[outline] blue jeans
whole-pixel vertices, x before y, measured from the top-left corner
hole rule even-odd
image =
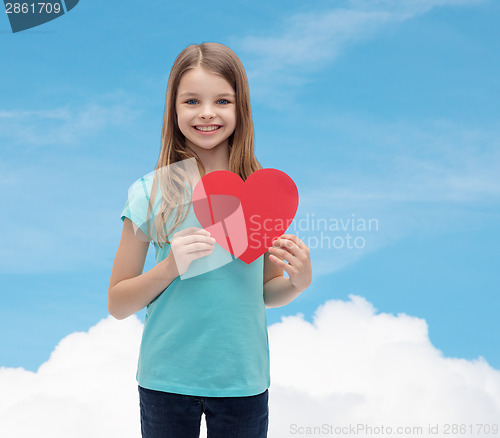
[[[199,438],[202,412],[206,415],[207,438],[266,438],[268,427],[268,389],[261,394],[244,397],[201,397],[151,390],[139,386],[140,413],[141,419],[141,430],[143,438]]]

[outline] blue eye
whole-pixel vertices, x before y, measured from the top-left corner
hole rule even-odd
[[[220,99],[216,102],[218,103],[222,103],[224,105],[231,103],[226,99]],[[190,99],[185,102],[186,103],[190,105],[191,105],[191,101],[194,104],[198,103],[197,99]]]

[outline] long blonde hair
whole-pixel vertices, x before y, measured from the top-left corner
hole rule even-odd
[[[169,165],[195,157],[200,176],[205,176],[205,169],[198,155],[190,149],[186,148],[185,138],[178,126],[176,107],[177,92],[182,75],[188,70],[198,67],[219,75],[231,84],[235,92],[236,116],[236,128],[228,139],[229,149],[229,170],[237,174],[244,180],[251,174],[262,167],[254,155],[254,134],[248,82],[244,68],[239,58],[231,49],[220,43],[207,42],[198,45],[194,44],[187,47],[177,56],[170,73],[167,86],[165,107],[161,138],[162,145],[154,176],[147,216],[148,231],[149,235],[149,221],[158,188],[161,187],[162,199],[160,211],[154,219],[154,239],[161,248],[163,242],[170,244],[166,236],[184,220],[188,213],[185,195],[190,202],[192,198],[192,187],[186,187],[187,176],[184,168]],[[165,232],[165,221],[177,206],[175,218],[169,230]]]

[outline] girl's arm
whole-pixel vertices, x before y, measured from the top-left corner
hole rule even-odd
[[[137,312],[149,304],[163,291],[167,288],[176,277],[185,273],[193,260],[211,254],[214,248],[215,239],[211,237],[209,232],[201,228],[189,227],[175,233],[172,238],[170,250],[168,256],[146,273],[142,273],[149,245],[149,238],[138,228],[136,233],[131,221],[126,217],[124,221],[122,236],[113,266],[108,291],[108,309],[110,314],[118,319],[123,319]]]
[[[164,290],[179,274],[171,252],[166,258],[149,271],[142,274],[149,245],[148,239],[141,240],[137,237],[132,224],[129,218],[125,218],[121,238],[113,266],[108,291],[108,310],[111,315],[120,320],[125,318],[137,312],[146,306]],[[141,232],[139,228],[137,232]]]

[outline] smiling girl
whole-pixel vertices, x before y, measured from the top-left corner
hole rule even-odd
[[[201,273],[183,278],[200,261],[226,257],[225,252],[200,225],[191,208],[190,197],[197,178],[189,171],[176,169],[175,165],[194,161],[198,177],[217,170],[233,171],[244,180],[261,167],[253,152],[253,126],[247,77],[240,60],[232,50],[219,43],[204,43],[186,47],[176,58],[168,80],[162,135],[162,148],[154,174],[142,179],[131,189],[122,215],[123,231],[112,269],[108,294],[108,310],[116,319],[123,319],[147,306],[137,373],[142,431],[143,438],[172,437],[186,438],[199,437],[201,417],[205,413],[208,437],[255,438],[267,437],[268,424],[268,390],[270,383],[269,349],[265,308],[286,305],[308,287],[312,278],[309,248],[295,235],[283,234],[266,253],[250,264],[234,258]],[[150,241],[155,245],[157,265],[143,274],[144,265]],[[155,210],[157,192],[161,206]]]

